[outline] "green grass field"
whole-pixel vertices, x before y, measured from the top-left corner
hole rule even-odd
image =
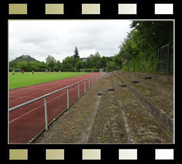
[[[15,75],[13,75],[10,71],[9,76],[9,90],[12,89],[28,86],[36,84],[48,82],[63,79],[78,76],[85,74],[87,74],[88,73],[71,72],[55,72],[49,73],[39,72],[35,72],[32,76],[32,73],[30,72],[26,72],[23,74],[22,74],[19,72],[15,72]]]

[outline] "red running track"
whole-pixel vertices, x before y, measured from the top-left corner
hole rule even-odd
[[[27,143],[38,134],[41,130],[45,128],[45,120],[44,103],[44,99],[41,99],[34,102],[9,112],[9,143]],[[97,75],[102,75],[99,73],[91,73],[89,74],[75,77],[46,83],[35,85],[30,86],[9,91],[9,108],[11,108],[41,96],[54,91],[72,84],[77,82]],[[67,90],[65,89],[47,97],[47,107],[48,123],[49,123],[67,108]],[[78,97],[78,85],[74,85],[69,88],[69,104],[72,104]],[[80,82],[80,95],[84,93],[84,82]],[[89,82],[87,79],[86,84],[86,91],[89,87]],[[92,85],[92,81],[90,81],[90,86]]]

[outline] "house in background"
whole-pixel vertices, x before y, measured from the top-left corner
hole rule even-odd
[[[79,58],[83,61],[87,61],[88,58],[84,57],[85,58]]]
[[[30,58],[30,55],[22,55],[23,58]]]

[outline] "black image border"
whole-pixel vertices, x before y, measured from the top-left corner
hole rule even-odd
[[[179,155],[181,140],[180,142],[181,134],[180,121],[181,111],[177,107],[176,100],[175,103],[175,144],[8,144],[8,125],[7,121],[8,113],[7,114],[8,108],[8,20],[18,19],[22,20],[27,19],[34,19],[38,20],[53,19],[109,19],[162,19],[166,20],[170,19],[175,21],[175,28],[177,25],[176,9],[177,4],[173,1],[167,3],[173,3],[174,7],[173,15],[154,15],[154,3],[164,3],[160,1],[159,2],[145,1],[128,1],[114,0],[110,1],[98,0],[91,1],[82,0],[78,1],[64,0],[15,0],[6,0],[3,4],[1,7],[0,14],[1,29],[0,34],[0,53],[1,65],[0,63],[1,71],[1,91],[0,107],[1,111],[0,115],[1,135],[2,136],[0,150],[1,151],[0,160],[2,160],[2,163],[13,163],[9,159],[9,149],[28,149],[28,161],[16,161],[19,163],[32,163],[36,162],[47,163],[69,162],[73,161],[82,163],[82,149],[101,149],[101,161],[94,161],[94,163],[104,162],[108,162],[119,163],[118,156],[118,149],[137,149],[138,153],[138,157],[137,161],[155,161],[155,149],[174,149],[174,160],[180,160],[180,155]],[[65,149],[65,161],[45,161],[45,149]],[[99,3],[101,6],[101,13],[98,15],[81,15],[81,3]],[[45,15],[45,7],[44,7],[46,3],[64,3],[64,15]],[[118,3],[137,3],[137,15],[118,15]],[[9,15],[8,6],[15,3],[28,3],[28,15]],[[175,44],[177,39],[175,35]],[[177,53],[176,48],[175,46],[175,50]],[[177,94],[175,90],[176,96]]]

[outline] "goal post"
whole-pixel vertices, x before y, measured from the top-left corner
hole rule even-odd
[[[84,69],[80,69],[80,73],[84,73],[85,72]]]
[[[103,69],[100,69],[99,72],[104,72]]]

